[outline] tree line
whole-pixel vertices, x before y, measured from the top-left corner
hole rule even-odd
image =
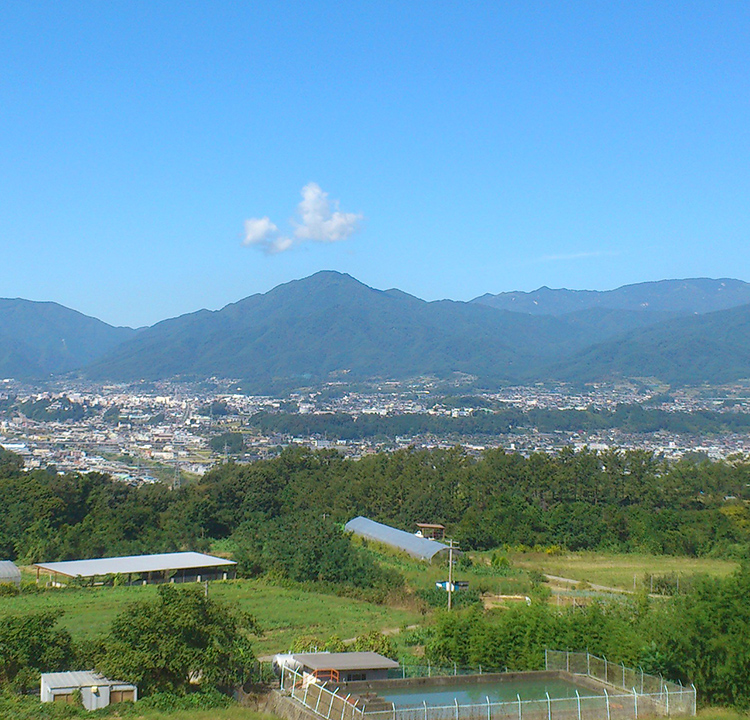
[[[303,414],[284,412],[260,412],[249,418],[248,425],[266,434],[276,433],[294,436],[313,435],[341,440],[361,440],[369,438],[392,438],[399,436],[436,435],[442,437],[492,436],[533,429],[543,433],[580,431],[585,432],[616,429],[631,433],[650,433],[661,431],[692,435],[738,433],[750,431],[750,414],[739,412],[695,411],[697,412],[669,411],[629,404],[620,404],[613,410],[599,410],[591,408],[584,410],[535,409],[526,411],[516,408],[474,409],[466,415],[456,417],[423,413],[411,413],[383,416],[372,414],[353,415],[346,413]]]
[[[279,549],[294,536],[294,551],[304,554],[319,541],[314,532],[327,532],[332,543],[340,541],[340,526],[358,514],[413,532],[417,521],[443,523],[465,549],[487,549],[503,545],[559,545],[572,550],[601,549],[701,556],[746,557],[750,543],[750,511],[745,501],[750,481],[750,464],[743,457],[731,462],[666,462],[645,451],[575,452],[567,448],[555,455],[539,453],[528,456],[491,449],[477,459],[460,450],[403,450],[350,460],[334,452],[289,448],[275,458],[248,464],[223,463],[194,483],[174,491],[161,484],[133,487],[97,473],[22,472],[13,462],[0,460],[0,494],[4,503],[4,521],[0,526],[0,556],[30,562],[172,551],[184,548],[207,549],[215,539],[233,542],[264,567],[301,575]]]

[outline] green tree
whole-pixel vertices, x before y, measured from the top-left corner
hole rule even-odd
[[[259,631],[253,618],[205,596],[202,587],[178,588],[172,584],[158,587],[158,598],[153,602],[136,602],[115,619],[109,634],[102,645],[96,666],[103,674],[136,683],[144,694],[156,691],[186,692],[192,683],[200,682],[201,686],[228,687],[246,680],[254,662],[250,636]]]
[[[38,684],[40,673],[67,670],[74,661],[75,655],[74,647],[69,632],[56,627],[61,612],[47,612],[29,613],[22,616],[0,618],[0,685],[9,685],[19,690],[26,690]]]

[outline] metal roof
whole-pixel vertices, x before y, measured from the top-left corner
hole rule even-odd
[[[53,689],[79,688],[97,686],[116,686],[128,688],[135,688],[135,686],[121,681],[111,680],[92,671],[73,671],[69,672],[42,673],[41,678],[48,688]]]
[[[17,584],[21,582],[21,574],[19,569],[12,561],[6,560],[0,560],[0,583],[15,583]]]
[[[424,560],[431,560],[433,556],[444,550],[449,550],[448,546],[433,540],[418,537],[410,533],[376,522],[364,517],[360,516],[351,520],[345,525],[345,529],[358,535],[396,548],[404,551],[413,557]]]
[[[305,667],[315,670],[329,670],[333,669],[342,671],[353,670],[366,670],[398,668],[400,663],[374,652],[361,652],[319,653],[311,653],[293,654],[294,659]]]
[[[170,570],[209,568],[236,565],[234,561],[194,552],[184,552],[180,553],[172,553],[93,559],[47,563],[36,563],[35,567],[54,573],[71,577],[91,577],[112,574],[129,574]]]

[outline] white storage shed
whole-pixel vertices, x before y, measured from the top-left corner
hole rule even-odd
[[[41,673],[41,679],[40,696],[41,702],[49,702],[71,704],[77,703],[76,691],[80,691],[81,700],[84,707],[88,710],[93,710],[106,707],[112,704],[129,701],[133,702],[137,701],[137,687],[131,684],[110,680],[92,671],[75,671],[73,672]]]

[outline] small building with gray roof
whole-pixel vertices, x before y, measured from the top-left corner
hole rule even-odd
[[[314,653],[294,653],[293,658],[301,665],[302,672],[314,676],[318,682],[330,682],[337,683],[341,682],[364,681],[387,679],[389,670],[399,669],[399,663],[375,652],[367,651],[362,652]]]
[[[131,684],[109,679],[92,671],[76,671],[72,672],[41,673],[40,698],[41,702],[47,702],[67,704],[77,704],[79,692],[81,701],[86,710],[93,710],[103,708],[121,702],[135,702],[138,698],[138,691],[136,686]]]

